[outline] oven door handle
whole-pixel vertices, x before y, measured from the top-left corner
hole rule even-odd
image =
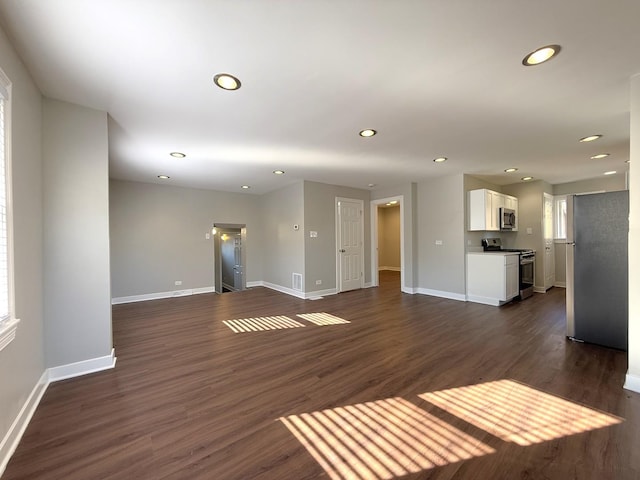
[[[529,259],[521,259],[520,262],[521,265],[533,264],[535,261],[535,259],[533,258]]]

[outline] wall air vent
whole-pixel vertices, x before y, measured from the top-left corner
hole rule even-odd
[[[303,290],[302,281],[302,274],[296,273],[292,273],[292,289],[296,291],[301,291]]]

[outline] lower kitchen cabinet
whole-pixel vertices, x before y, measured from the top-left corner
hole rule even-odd
[[[479,252],[467,254],[467,301],[497,306],[507,303],[519,294],[519,254],[510,252]]]

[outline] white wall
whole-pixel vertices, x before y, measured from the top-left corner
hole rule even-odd
[[[418,287],[428,291],[443,292],[464,297],[466,292],[465,271],[465,202],[463,174],[432,179],[418,184],[417,194],[418,216]],[[442,245],[436,245],[436,241],[441,241]]]
[[[0,448],[0,474],[5,460],[17,432],[12,435],[9,429],[45,370],[43,311],[43,209],[41,147],[42,133],[42,97],[30,75],[24,67],[4,33],[0,29],[0,67],[12,82],[11,103],[11,128],[12,186],[13,194],[14,282],[15,314],[20,319],[15,340],[0,352],[0,444],[7,439],[4,448]]]
[[[109,229],[108,151],[107,113],[53,100],[45,99],[43,103],[43,126],[44,220],[44,252],[45,268],[44,281],[45,303],[45,346],[47,366],[55,367],[110,355],[112,349],[111,316]]]
[[[640,105],[640,73],[631,78],[631,121],[630,130],[631,144],[630,155],[631,165],[629,178],[630,194],[629,268],[629,340],[628,359],[629,365],[627,379],[625,386],[634,390],[640,392],[640,297],[638,293],[640,289],[640,253],[637,247],[640,243]]]
[[[245,224],[247,229],[246,245],[243,246],[246,257],[246,281],[262,280],[262,248],[263,236],[259,197],[248,194],[240,194],[135,182],[112,180],[110,184],[110,217],[112,294],[115,300],[124,297],[213,287],[213,239],[205,239],[214,223]],[[175,286],[175,280],[183,281],[181,286]]]

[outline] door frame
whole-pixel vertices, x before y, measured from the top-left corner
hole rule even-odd
[[[397,195],[399,196],[388,197],[381,199],[371,200],[370,204],[371,212],[371,265],[372,287],[379,286],[378,255],[379,244],[378,239],[379,230],[378,221],[378,207],[391,201],[397,201],[400,209],[400,247],[401,291],[406,291],[405,274],[405,247],[404,208],[404,195]]]
[[[364,245],[364,200],[342,197],[335,197],[335,211],[336,248],[335,252],[336,272],[336,293],[341,293],[342,291],[341,277],[340,246],[340,237],[341,229],[339,211],[339,202],[344,201],[358,203],[360,207],[361,216],[359,237],[360,244],[359,255],[360,253],[362,273],[360,280],[360,288],[364,288],[364,274],[365,268]]]
[[[217,293],[222,293],[222,270],[220,238],[220,233],[226,229],[240,230],[241,238],[241,250],[242,280],[241,290],[245,290],[246,288],[246,224],[216,223],[214,222],[212,227],[218,230],[213,237],[213,269],[214,291]]]

